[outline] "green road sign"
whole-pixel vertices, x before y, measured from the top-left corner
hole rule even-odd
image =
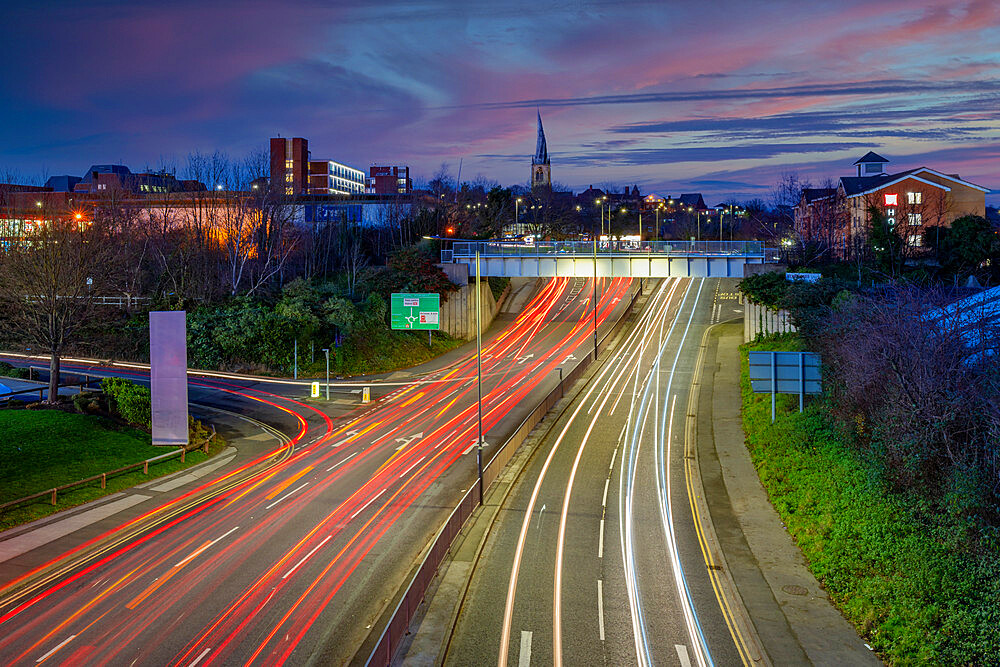
[[[440,297],[437,293],[425,294],[391,293],[391,328],[395,330],[440,330]]]

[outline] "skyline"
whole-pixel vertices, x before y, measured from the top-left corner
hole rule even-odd
[[[1000,6],[990,2],[848,2],[831,5],[715,3],[584,2],[541,7],[511,2],[498,9],[486,3],[390,2],[371,7],[319,2],[174,4],[91,2],[9,10],[8,26],[18,27],[2,47],[9,71],[1,83],[0,167],[31,177],[81,173],[92,163],[122,163],[134,168],[182,165],[188,152],[221,150],[237,158],[276,136],[305,136],[315,159],[332,158],[365,170],[372,163],[409,164],[418,180],[429,180],[443,162],[468,181],[479,175],[506,185],[527,182],[535,141],[535,109],[543,116],[554,180],[577,191],[611,182],[665,195],[700,190],[708,200],[765,198],[782,173],[795,172],[815,185],[852,173],[852,162],[871,149],[890,159],[889,171],[928,166],[990,188],[1000,188],[1000,54],[990,34],[1000,25]],[[987,204],[1000,205],[999,193],[987,195]]]

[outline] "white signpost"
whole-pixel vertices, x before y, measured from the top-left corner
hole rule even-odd
[[[152,434],[152,445],[188,445],[188,396],[186,342],[186,311],[153,311],[149,313],[150,331],[150,370]]]

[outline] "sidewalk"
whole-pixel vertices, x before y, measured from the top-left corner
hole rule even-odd
[[[804,557],[784,527],[763,489],[744,443],[741,414],[739,346],[743,341],[742,322],[715,325],[708,336],[698,407],[698,460],[711,517],[729,571],[772,665],[804,664],[825,665],[876,665],[881,664],[837,610],[806,565]]]
[[[277,446],[281,441],[270,428],[264,428],[248,418],[198,404],[191,413],[202,418],[212,412],[212,421],[226,436],[230,446],[205,462],[75,507],[69,508],[38,520],[0,532],[0,590],[10,582],[108,530],[125,523],[181,495],[198,484],[207,481],[226,467],[235,467]]]

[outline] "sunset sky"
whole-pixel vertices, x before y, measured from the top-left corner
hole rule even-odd
[[[444,161],[465,180],[481,175],[504,184],[525,183],[535,142],[535,109],[541,110],[555,181],[578,191],[592,184],[638,185],[644,193],[704,192],[709,205],[726,198],[764,198],[782,173],[795,172],[815,183],[851,173],[853,160],[872,149],[890,159],[889,171],[927,165],[1000,190],[1000,2],[892,0],[817,2],[395,2],[179,2],[43,2],[6,10],[0,43],[5,72],[0,82],[0,169],[30,179],[65,173],[80,175],[92,163],[125,163],[133,169],[175,165],[181,173],[188,152],[221,150],[239,157],[277,135],[307,137],[314,159],[333,158],[363,169],[374,163],[409,164],[418,182],[431,177]],[[1000,204],[1000,194],[990,194],[987,203]]]

